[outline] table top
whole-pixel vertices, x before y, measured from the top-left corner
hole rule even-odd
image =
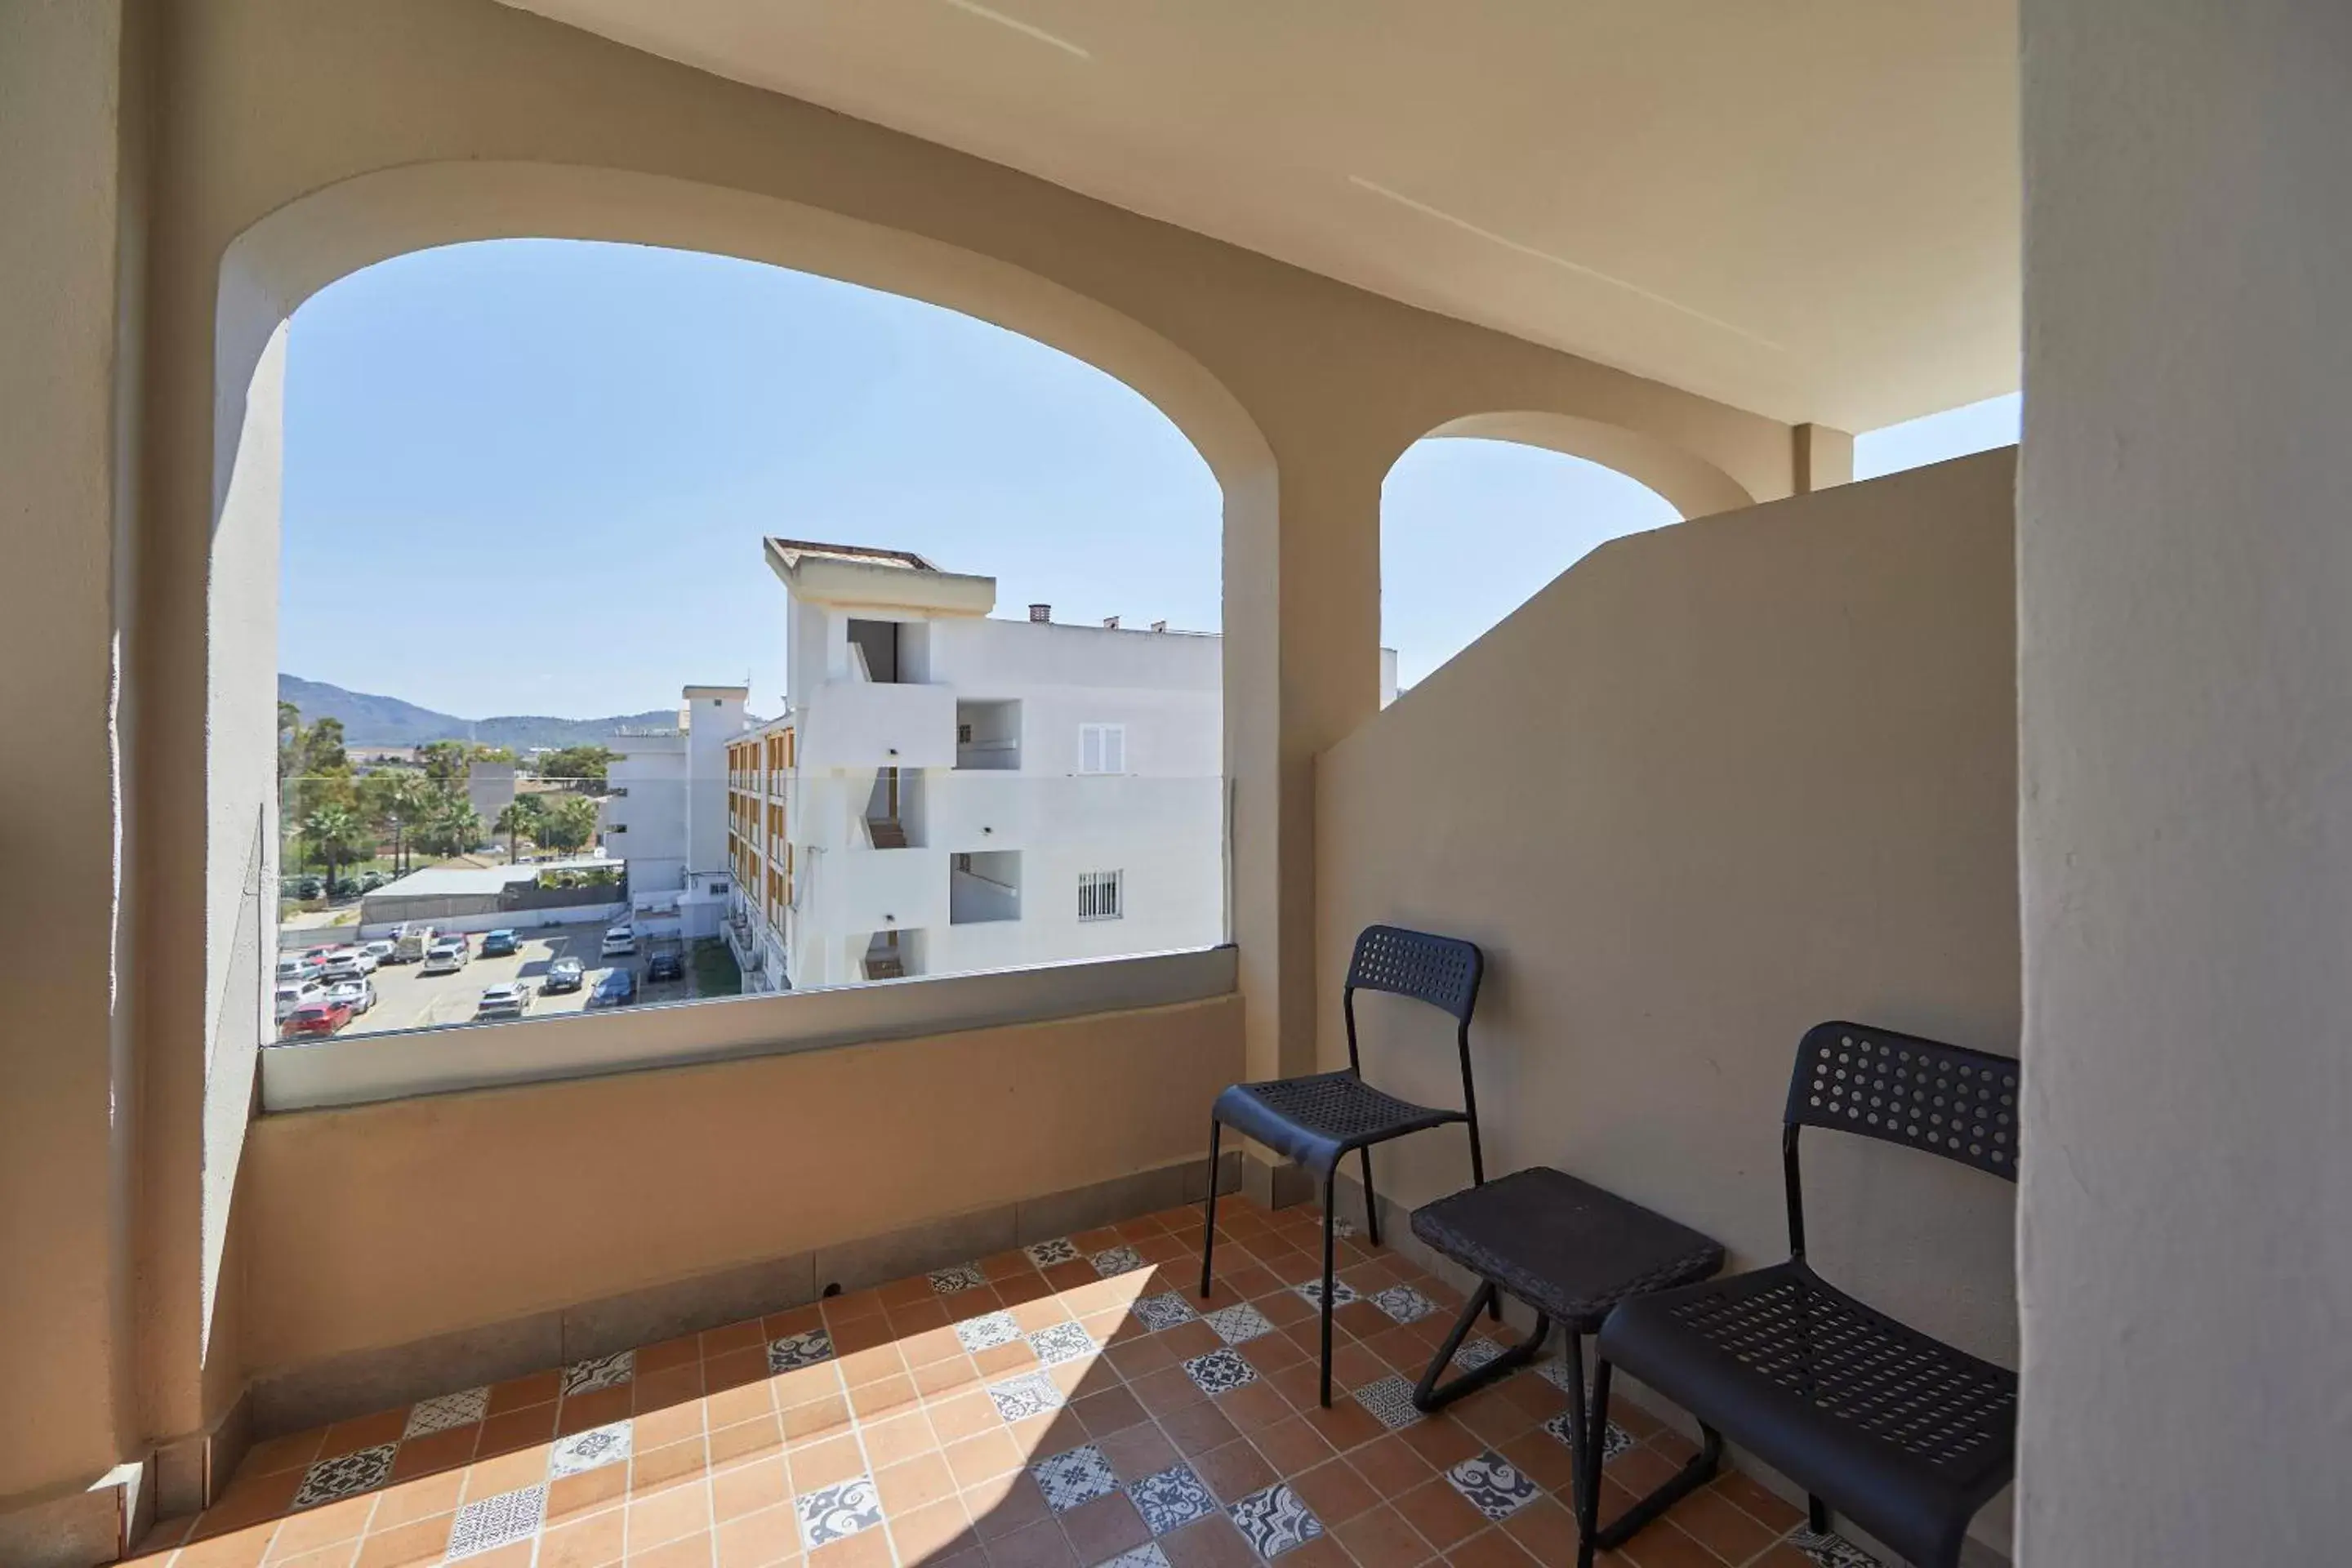
[[[1550,1167],[1532,1167],[1449,1195],[1415,1210],[1411,1219],[1415,1236],[1445,1256],[1579,1331],[1593,1331],[1619,1300],[1706,1279],[1721,1269],[1726,1255],[1720,1243],[1668,1217]]]

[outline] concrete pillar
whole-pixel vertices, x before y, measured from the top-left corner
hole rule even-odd
[[[1803,494],[1852,482],[1853,476],[1853,435],[1827,426],[1807,423],[1791,426],[1791,494]]]
[[[2023,1568],[2340,1561],[2352,1373],[2352,7],[2329,0],[2022,0],[2026,342],[2019,538],[2021,833],[2026,1075],[2020,1260],[2023,1375],[2018,1547]]]
[[[126,91],[126,17],[122,0],[22,0],[0,14],[0,530],[10,564],[0,575],[0,706],[10,737],[0,748],[0,844],[5,844],[10,892],[0,903],[0,944],[10,971],[0,994],[0,1559],[16,1563],[101,1561],[87,1553],[116,1534],[111,1493],[89,1489],[138,1446],[131,1385],[131,1240],[139,1108],[127,1019],[136,991],[121,870],[128,708],[118,708],[135,482],[138,336],[143,284],[137,91]]]

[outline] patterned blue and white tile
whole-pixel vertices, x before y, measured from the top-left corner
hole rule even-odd
[[[1613,1421],[1607,1422],[1603,1436],[1601,1458],[1605,1465],[1636,1447],[1636,1440],[1630,1432]],[[1540,1428],[1573,1452],[1574,1446],[1570,1433],[1570,1414],[1563,1412],[1545,1421]]]
[[[1824,1534],[1801,1528],[1788,1538],[1789,1543],[1808,1557],[1820,1568],[1882,1568],[1879,1560],[1833,1532]]]
[[[1444,1473],[1448,1483],[1490,1521],[1501,1521],[1540,1495],[1534,1480],[1496,1452],[1489,1449],[1456,1464]]]
[[[551,1449],[550,1478],[565,1477],[627,1460],[633,1453],[633,1421],[626,1419],[558,1437]]]
[[[1493,1341],[1482,1336],[1475,1336],[1462,1342],[1453,1358],[1454,1364],[1465,1371],[1473,1371],[1491,1363],[1504,1354],[1503,1348]]]
[[[1141,1269],[1148,1266],[1146,1260],[1132,1247],[1119,1246],[1094,1255],[1091,1261],[1098,1276],[1108,1278]]]
[[[1066,1401],[1063,1390],[1043,1373],[1031,1373],[988,1386],[988,1392],[1003,1419],[1009,1423],[1045,1414],[1062,1407]]]
[[[1226,1344],[1240,1344],[1276,1331],[1276,1326],[1255,1307],[1245,1302],[1208,1312],[1203,1319]]]
[[[1066,1512],[1118,1490],[1118,1482],[1112,1467],[1097,1448],[1088,1444],[1039,1461],[1030,1467],[1031,1473],[1051,1510],[1057,1514]]]
[[[976,1352],[1013,1342],[1023,1335],[1017,1321],[1010,1312],[1001,1310],[961,1321],[954,1324],[954,1331],[960,1343],[967,1352]]]
[[[869,1478],[861,1475],[794,1499],[794,1505],[803,1547],[812,1551],[881,1524],[884,1517],[876,1487]]]
[[[569,1396],[605,1389],[631,1382],[634,1377],[634,1349],[572,1363],[564,1368],[562,1387],[562,1394]]]
[[[1411,1324],[1439,1310],[1437,1304],[1410,1285],[1400,1284],[1374,1293],[1370,1299],[1383,1313],[1400,1324]]]
[[[309,1466],[290,1505],[294,1510],[300,1510],[381,1488],[388,1480],[398,1444],[390,1442],[316,1461]]]
[[[930,1271],[928,1277],[934,1294],[945,1296],[980,1288],[987,1285],[987,1277],[975,1262],[966,1262]]]
[[[1168,1558],[1157,1542],[1153,1541],[1123,1552],[1102,1564],[1100,1568],[1172,1568]]]
[[[777,1339],[767,1346],[767,1359],[772,1375],[821,1363],[833,1359],[835,1352],[829,1331],[820,1328]]]
[[[1335,1279],[1332,1295],[1333,1308],[1344,1307],[1360,1299],[1355,1289],[1343,1279]],[[1292,1287],[1293,1292],[1319,1309],[1322,1301],[1321,1281],[1318,1278]]]
[[[1085,1358],[1097,1352],[1099,1348],[1085,1328],[1076,1321],[1062,1321],[1031,1332],[1024,1336],[1041,1363],[1050,1366]]]
[[[1172,1290],[1139,1299],[1131,1304],[1130,1310],[1150,1331],[1155,1332],[1192,1321],[1199,1315],[1186,1296],[1181,1291]]]
[[[402,1439],[405,1440],[475,1423],[484,1419],[490,1393],[488,1384],[420,1401],[410,1408]]]
[[[1181,1463],[1128,1484],[1127,1494],[1155,1537],[1162,1536],[1217,1511],[1219,1507],[1206,1487],[1189,1466]]]
[[[1181,1363],[1187,1375],[1203,1393],[1213,1396],[1256,1381],[1258,1374],[1253,1365],[1228,1346],[1186,1361]]]
[[[1082,1255],[1073,1242],[1066,1237],[1056,1237],[1031,1244],[1023,1249],[1032,1263],[1041,1269],[1077,1260]]]
[[[1324,1527],[1289,1485],[1280,1482],[1235,1502],[1228,1511],[1238,1531],[1261,1558],[1269,1561],[1324,1533]]]
[[[530,1539],[538,1532],[544,1517],[547,1487],[541,1483],[477,1500],[459,1508],[454,1520],[445,1561],[457,1562]]]
[[[1391,1375],[1355,1390],[1352,1396],[1387,1428],[1396,1430],[1412,1425],[1423,1417],[1412,1402],[1413,1385],[1400,1375]]]

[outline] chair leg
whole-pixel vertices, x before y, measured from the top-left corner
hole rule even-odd
[[[1211,1292],[1215,1216],[1220,1173],[1220,1151],[1221,1123],[1213,1114],[1208,1187],[1205,1212],[1200,1294],[1205,1300]]]
[[[1684,1498],[1713,1479],[1719,1469],[1723,1440],[1718,1430],[1701,1422],[1702,1442],[1699,1452],[1654,1490],[1635,1501],[1605,1528],[1597,1525],[1601,1457],[1605,1448],[1611,1363],[1605,1359],[1596,1361],[1584,1473],[1591,1484],[1580,1492],[1580,1500],[1593,1528],[1585,1536],[1586,1544],[1612,1552]]]
[[[1334,1218],[1332,1205],[1335,1190],[1336,1165],[1327,1173],[1324,1189],[1323,1264],[1321,1280],[1320,1352],[1321,1355],[1320,1404],[1325,1409],[1331,1406],[1332,1335],[1334,1282]]]
[[[1360,1151],[1369,1240],[1375,1248],[1381,1245],[1377,1201],[1373,1182],[1370,1145],[1365,1145]]]
[[[1832,1531],[1832,1520],[1826,1502],[1821,1497],[1808,1493],[1808,1526],[1811,1532],[1817,1535],[1826,1535]]]

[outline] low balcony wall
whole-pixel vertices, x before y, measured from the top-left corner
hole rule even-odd
[[[821,914],[824,925],[810,928],[813,935],[849,934],[887,929],[912,930],[948,923],[950,912],[950,858],[943,851],[924,847],[890,849],[840,849],[828,852],[816,874],[823,892],[804,904],[803,919]]]
[[[955,758],[955,695],[952,688],[942,685],[835,680],[823,685],[801,722],[798,764],[801,770],[951,767]]]

